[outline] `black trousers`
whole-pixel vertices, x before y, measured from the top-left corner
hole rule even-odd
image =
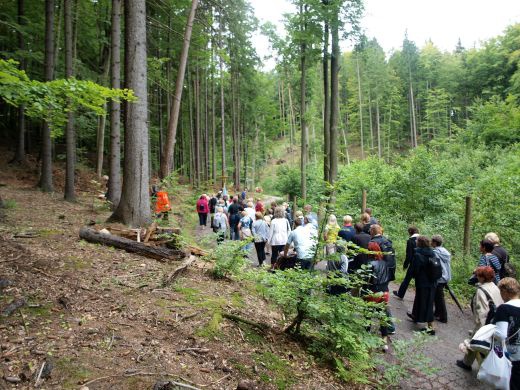
[[[277,259],[280,252],[282,252],[285,246],[286,245],[272,245],[271,264],[272,265],[274,265],[275,264]]]
[[[202,226],[206,226],[207,222],[207,218],[208,214],[206,213],[200,213],[200,212],[198,213],[199,217],[199,225]]]
[[[260,266],[261,266],[266,259],[265,250],[265,248],[266,242],[256,242],[254,243],[257,254],[258,261]]]
[[[405,277],[400,285],[398,292],[398,294],[400,298],[404,298],[406,292],[410,282],[411,281],[413,277],[411,269],[411,264],[407,269]]]
[[[447,322],[448,317],[447,314],[446,303],[445,301],[444,290],[446,286],[446,283],[438,283],[435,293],[434,302],[434,317],[438,318],[442,322]]]
[[[515,361],[513,362],[512,363],[512,367],[510,383],[510,390],[520,390],[520,361]]]

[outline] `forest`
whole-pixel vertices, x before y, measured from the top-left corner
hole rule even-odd
[[[365,36],[362,24],[363,0],[290,0],[294,12],[284,15],[285,36],[280,35],[275,24],[259,22],[248,0],[44,0],[3,0],[0,9],[0,118],[2,181],[14,176],[42,196],[60,197],[71,214],[79,204],[88,204],[97,213],[91,190],[106,178],[107,187],[94,190],[106,192],[107,201],[93,218],[97,224],[116,223],[133,230],[156,224],[149,188],[161,182],[171,196],[175,225],[189,244],[201,244],[191,213],[200,194],[226,189],[231,193],[260,190],[267,199],[286,199],[296,210],[311,203],[322,217],[333,212],[339,219],[348,213],[358,221],[364,198],[395,245],[398,261],[398,280],[403,277],[399,263],[404,257],[408,225],[416,225],[424,235],[441,234],[453,257],[453,290],[464,300],[470,300],[474,288],[466,283],[479,257],[479,242],[487,232],[497,232],[513,263],[520,267],[520,237],[515,224],[520,218],[520,23],[504,26],[501,34],[468,48],[455,36],[452,51],[440,50],[432,40],[418,44],[404,34],[401,47],[386,53],[375,37]],[[362,364],[377,341],[354,336],[365,324],[339,315],[340,303],[323,298],[327,303],[306,302],[315,327],[303,329],[311,339],[321,332],[346,333],[332,364],[339,379],[367,385],[375,376]],[[268,285],[278,292],[286,288],[296,295],[270,297],[288,318],[301,308],[292,305],[298,298],[298,283],[314,290],[320,282],[298,274],[252,276],[230,269],[219,277],[249,279],[269,298]],[[269,385],[289,389],[297,380],[272,364],[278,360],[271,358]],[[259,57],[252,36],[261,33],[269,38],[271,59]],[[212,323],[222,321],[224,305],[212,301],[202,309]],[[230,245],[209,256],[214,262],[237,258],[237,247]],[[7,184],[0,183],[0,205],[17,205],[17,191],[2,191]],[[330,322],[352,321],[352,328],[326,328],[321,321],[327,310]],[[307,345],[318,356],[332,346],[320,338]],[[174,291],[199,304],[203,298],[185,292],[198,286],[192,285]],[[361,366],[347,374],[350,359]],[[74,385],[86,383],[90,376],[75,379]],[[272,71],[264,68],[266,61],[275,61]],[[352,353],[352,343],[362,345],[357,353]],[[377,385],[389,385],[392,379],[384,378]],[[350,309],[358,305],[364,304],[349,300]],[[342,50],[346,41],[353,49]],[[211,388],[219,388],[213,377]]]

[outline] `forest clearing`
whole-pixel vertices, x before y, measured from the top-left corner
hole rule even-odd
[[[517,226],[520,215],[520,18],[511,7],[493,33],[463,39],[443,20],[453,46],[437,46],[435,26],[429,39],[416,43],[417,31],[404,29],[401,40],[389,48],[386,36],[371,36],[365,24],[374,14],[374,0],[174,0],[6,0],[0,7],[0,348],[0,388],[99,389],[413,389],[520,388],[520,237]],[[474,25],[483,8],[467,1],[466,27]],[[394,6],[406,11],[405,24],[414,19],[412,7]],[[270,19],[258,19],[267,6]]]

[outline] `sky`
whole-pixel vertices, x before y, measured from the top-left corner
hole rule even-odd
[[[520,0],[364,0],[365,12],[361,24],[367,36],[376,38],[385,51],[389,53],[394,49],[399,49],[406,30],[409,36],[420,48],[429,38],[440,49],[446,51],[452,51],[460,37],[463,46],[467,48],[478,46],[480,42],[501,34],[508,25],[520,22]],[[283,35],[283,13],[295,11],[288,0],[250,0],[257,18],[262,22],[269,21],[278,26],[279,31]],[[269,54],[269,46],[266,38],[257,35],[254,39],[258,54],[262,57]],[[274,65],[274,61],[267,61],[265,67],[271,69]],[[345,50],[350,47],[346,42],[341,45]]]

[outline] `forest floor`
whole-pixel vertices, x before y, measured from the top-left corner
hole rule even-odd
[[[256,294],[251,292],[248,285],[226,280],[216,282],[207,271],[211,265],[199,260],[171,287],[161,288],[162,278],[177,266],[179,262],[165,263],[82,241],[78,236],[79,228],[92,221],[102,225],[110,214],[106,206],[95,199],[101,188],[93,176],[82,173],[78,184],[78,203],[63,202],[61,193],[45,194],[34,188],[36,181],[35,171],[27,168],[13,168],[0,161],[0,194],[9,205],[0,226],[0,311],[14,300],[24,298],[27,304],[7,317],[0,315],[0,388],[34,389],[36,378],[45,360],[53,366],[50,375],[41,381],[41,388],[58,389],[78,389],[84,386],[90,389],[150,389],[159,380],[172,380],[202,389],[236,389],[240,381],[245,388],[256,389],[288,388],[303,389],[337,389],[343,386],[329,369],[319,364],[297,343],[278,331],[283,323],[282,315]],[[247,325],[239,325],[222,318],[222,312],[230,312],[273,326],[274,332],[261,333]]]

